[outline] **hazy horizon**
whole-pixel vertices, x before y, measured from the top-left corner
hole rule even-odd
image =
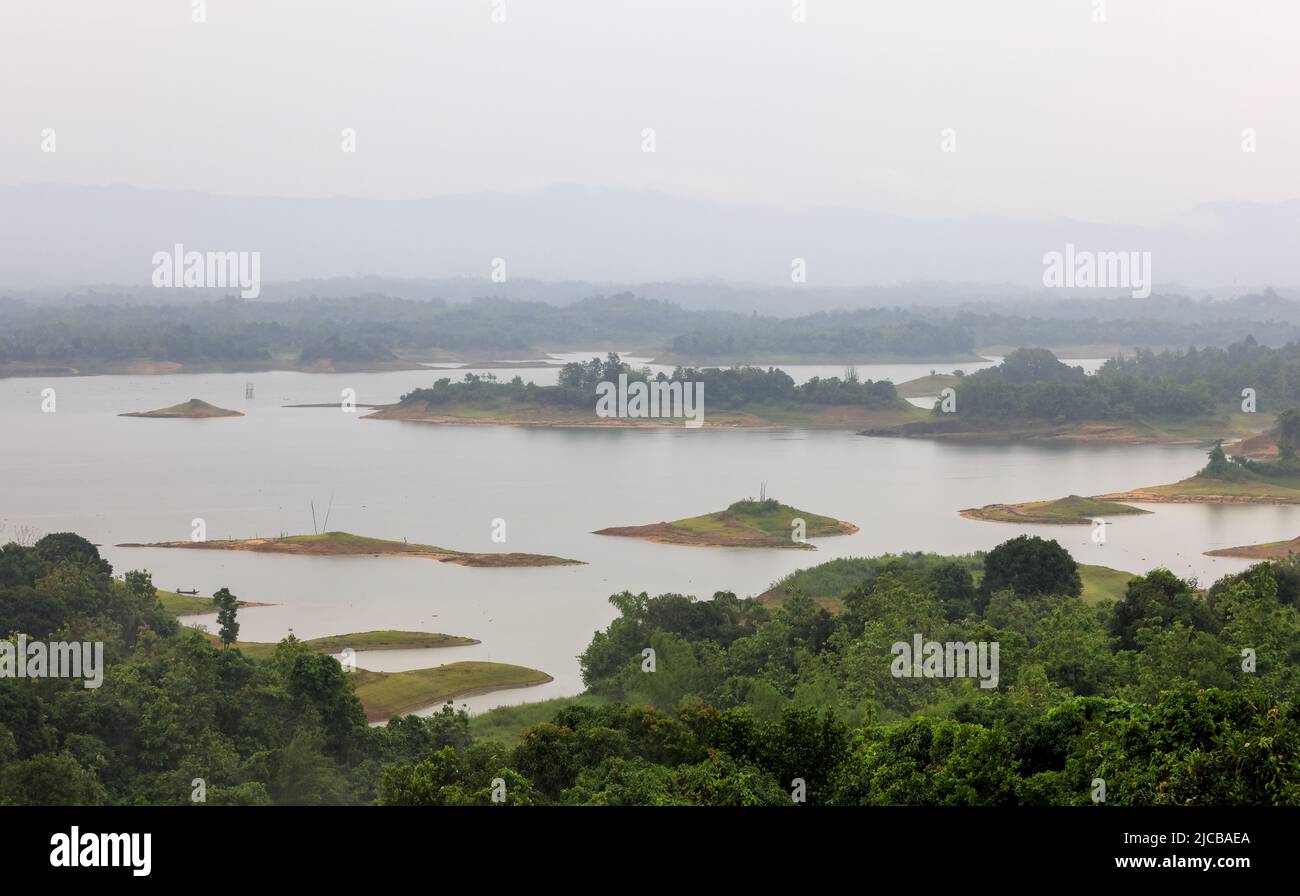
[[[1,13],[0,52],[9,126],[0,137],[0,184],[117,184],[236,197],[419,199],[485,194],[524,195],[559,183],[785,209],[852,208],[913,217],[1063,218],[1121,226],[1160,226],[1205,203],[1300,197],[1300,173],[1290,163],[1300,145],[1300,125],[1284,110],[1300,106],[1300,68],[1288,40],[1300,27],[1300,8],[1281,2],[1253,3],[1250,16],[1227,17],[1209,0],[1128,4],[1087,0],[1011,0],[996,7],[934,0],[884,7],[810,0],[802,23],[786,0],[607,4],[566,0],[537,7],[514,0],[426,6],[408,2],[374,4],[209,2],[204,23],[192,21],[191,4],[146,0],[121,10],[76,0],[55,7],[13,6]],[[340,149],[346,128],[354,129],[355,153]],[[58,150],[42,151],[45,129],[53,130]],[[655,130],[655,152],[643,152],[646,127]]]

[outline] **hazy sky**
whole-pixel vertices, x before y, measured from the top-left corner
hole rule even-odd
[[[788,206],[849,205],[918,214],[987,212],[1152,222],[1201,202],[1230,198],[1275,201],[1300,197],[1300,2],[1289,0],[1106,0],[1106,22],[1094,22],[1094,0],[806,0],[806,23],[793,22],[791,0],[207,0],[205,24],[192,21],[191,0],[4,2],[0,11],[0,183],[118,183],[239,195],[407,198],[480,191],[520,192],[559,182],[643,188]],[[356,128],[357,152],[340,151],[343,128]],[[940,152],[943,129],[956,131],[956,153]],[[642,128],[655,129],[656,153],[642,152]],[[55,129],[57,152],[41,152],[44,128]],[[1245,128],[1256,129],[1257,152],[1241,151]]]

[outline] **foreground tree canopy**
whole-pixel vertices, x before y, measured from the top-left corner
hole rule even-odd
[[[101,688],[85,689],[80,680],[0,677],[0,804],[191,804],[195,778],[204,781],[206,804],[391,804],[759,805],[830,804],[859,805],[1089,805],[1101,778],[1111,805],[1300,804],[1300,562],[1263,563],[1202,590],[1162,569],[1130,581],[1121,601],[1089,606],[1079,595],[1079,570],[1055,542],[1018,537],[985,555],[946,557],[919,554],[831,561],[778,582],[779,606],[720,592],[711,599],[624,593],[610,598],[619,615],[580,655],[588,695],[468,717],[449,706],[429,717],[404,716],[371,729],[340,663],[288,637],[266,661],[218,647],[165,614],[147,573],[130,572],[118,580],[90,542],[68,533],[0,548],[0,629],[32,639],[103,641],[107,667]],[[968,677],[895,677],[890,646],[917,636],[938,642],[998,642],[1001,668],[995,689]]]

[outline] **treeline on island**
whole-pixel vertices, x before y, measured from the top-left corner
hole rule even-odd
[[[1088,603],[1081,596],[1086,575],[1057,543],[1021,535],[985,554],[951,558],[920,554],[835,561],[782,579],[774,602],[719,593],[710,600],[625,593],[610,598],[619,615],[580,656],[587,695],[469,716],[448,706],[430,717],[398,716],[385,727],[371,728],[339,661],[286,637],[268,659],[250,659],[235,645],[223,648],[164,614],[147,574],[132,571],[119,580],[86,540],[63,533],[0,550],[0,628],[34,638],[102,640],[107,659],[101,687],[87,690],[78,679],[0,677],[0,804],[190,804],[193,778],[206,781],[206,804],[579,805],[793,805],[795,792],[814,805],[1089,805],[1102,779],[1110,805],[1300,804],[1300,561],[1262,563],[1202,590],[1162,569],[1131,579],[1117,600]],[[893,647],[919,636],[938,642],[986,642],[1000,645],[995,688],[971,678],[898,676]]]
[[[1131,357],[1110,359],[1091,377],[1080,368],[1060,361],[1047,349],[1016,349],[1001,364],[962,377],[956,385],[955,414],[959,417],[994,420],[1031,419],[1059,422],[1199,417],[1242,408],[1243,390],[1250,389],[1255,410],[1273,412],[1300,405],[1300,343],[1290,343],[1278,348],[1263,346],[1251,337],[1223,348],[1190,348],[1184,351],[1139,351]],[[950,412],[938,404],[933,412],[938,417]]]
[[[230,297],[181,305],[70,301],[38,304],[0,297],[0,363],[92,365],[147,360],[186,364],[261,363],[289,358],[306,365],[323,358],[359,364],[391,361],[399,355],[489,353],[497,358],[598,345],[629,345],[677,363],[722,364],[805,360],[850,361],[972,359],[982,346],[1222,346],[1255,333],[1273,346],[1300,339],[1300,304],[1267,294],[1218,303],[1157,295],[1140,306],[1112,300],[1083,300],[1070,304],[1029,301],[941,308],[875,308],[779,317],[684,309],[674,303],[623,294],[587,298],[564,305],[487,297],[465,302],[401,299],[372,294],[353,297],[260,301]],[[791,309],[798,310],[797,293],[792,293]]]
[[[603,359],[594,356],[589,362],[571,362],[562,366],[555,386],[539,386],[516,375],[504,383],[493,374],[466,373],[459,383],[443,377],[430,387],[417,389],[400,397],[401,404],[423,403],[433,406],[491,401],[497,399],[591,409],[596,405],[601,383],[618,384],[623,376],[626,382],[702,383],[708,407],[731,409],[763,403],[798,403],[828,405],[855,405],[871,408],[890,408],[906,406],[890,381],[860,380],[853,369],[846,370],[844,377],[815,377],[797,386],[791,376],[777,368],[740,367],[706,368],[677,367],[671,374],[653,374],[646,368],[635,368],[621,360],[619,354],[611,352]]]

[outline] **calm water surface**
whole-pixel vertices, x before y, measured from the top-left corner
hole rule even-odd
[[[1204,464],[1204,451],[1193,447],[963,446],[815,431],[563,430],[368,421],[335,409],[287,409],[284,404],[338,401],[341,388],[354,388],[359,403],[386,403],[441,373],[308,374],[272,373],[0,380],[0,519],[9,527],[78,532],[98,543],[117,571],[150,569],[159,588],[196,588],[204,595],[224,586],[246,600],[275,604],[241,612],[241,637],[259,642],[378,629],[439,631],[479,638],[475,647],[361,654],[362,667],[396,671],[470,658],[515,663],[547,671],[556,681],[542,687],[489,694],[462,701],[474,709],[576,693],[582,689],[576,656],[615,615],[606,598],[616,591],[757,594],[793,570],[836,557],[919,550],[953,553],[987,549],[1024,531],[1056,538],[1080,560],[1142,573],[1160,565],[1205,582],[1249,564],[1200,554],[1210,548],[1290,538],[1300,534],[1300,507],[1154,506],[1152,516],[1115,518],[1103,547],[1090,542],[1088,527],[1022,527],[963,520],[956,511],[984,504],[1092,494],[1175,481]],[[114,548],[117,543],[189,539],[192,519],[202,517],[210,539],[311,532],[311,501],[320,519],[333,496],[328,528],[465,550],[538,552],[584,560],[586,566],[530,569],[472,569],[415,558],[305,558],[230,552]],[[741,497],[755,496],[764,480],[769,494],[802,509],[851,521],[862,528],[855,536],[816,540],[817,552],[676,547],[588,534],[603,527],[669,520],[718,510]],[[204,421],[131,419],[116,414],[167,406],[195,396],[248,416]],[[978,366],[962,364],[858,365],[861,377],[896,379]],[[797,379],[839,374],[843,367],[787,367]],[[41,389],[57,389],[57,413],[41,414]],[[545,383],[556,371],[497,370]],[[495,518],[507,521],[507,544],[490,541]],[[256,399],[244,400],[247,382],[254,383]]]

